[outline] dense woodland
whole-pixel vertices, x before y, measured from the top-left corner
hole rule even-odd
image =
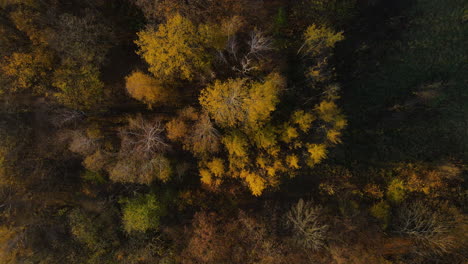
[[[468,53],[468,1],[462,0],[66,0],[0,0],[0,263],[45,263],[274,264],[398,264],[468,264]]]

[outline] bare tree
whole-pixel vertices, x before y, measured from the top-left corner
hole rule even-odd
[[[272,43],[271,38],[265,36],[263,32],[258,30],[253,30],[250,35],[250,39],[248,42],[249,48],[249,52],[246,54],[247,58],[249,56],[253,56],[257,58],[263,58],[262,53],[272,49]]]
[[[237,59],[238,46],[237,39],[235,35],[228,37],[227,48],[227,50],[234,58],[237,62],[238,57]]]
[[[312,202],[304,202],[301,198],[297,204],[293,205],[290,210],[286,215],[288,225],[290,226],[293,232],[293,236],[296,242],[303,247],[312,249],[317,250],[323,247],[325,243],[326,234],[328,229],[328,226],[320,222],[319,218],[321,213],[321,208],[317,206],[313,206]]]
[[[129,125],[120,131],[121,143],[121,153],[139,155],[146,157],[149,157],[157,153],[161,153],[168,150],[169,146],[163,137],[164,127],[159,120],[147,121],[140,115],[135,118],[129,118]]]
[[[241,58],[239,66],[233,66],[233,70],[235,70],[245,75],[254,70],[259,68],[254,63],[264,58],[264,53],[272,49],[272,42],[271,38],[265,36],[263,32],[258,30],[253,30],[250,35],[250,38],[247,42],[247,53]],[[228,41],[228,52],[234,55],[237,62],[237,46],[234,38],[232,41]]]
[[[421,201],[418,201],[413,203],[407,204],[401,207],[398,216],[398,222],[396,229],[398,233],[412,237],[425,248],[432,248],[432,253],[441,254],[448,253],[455,245],[455,240],[451,233],[455,224],[453,220],[437,211],[430,208]],[[429,253],[425,250],[418,253]]]

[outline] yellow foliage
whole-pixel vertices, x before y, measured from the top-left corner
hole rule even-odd
[[[420,192],[432,197],[436,197],[446,195],[446,192],[450,192],[448,186],[449,182],[461,182],[462,180],[461,174],[462,170],[454,164],[446,163],[435,166],[427,166],[416,164],[405,164],[403,168],[400,168],[400,178],[404,179],[407,190],[413,192]]]
[[[229,154],[241,157],[247,157],[247,153],[248,143],[245,137],[239,132],[234,132],[224,137],[222,141],[227,149]]]
[[[258,174],[243,170],[240,173],[240,177],[244,179],[246,182],[253,195],[258,196],[260,196],[265,188],[266,188],[266,181],[260,176]]]
[[[201,177],[201,182],[202,182],[208,185],[212,185],[214,183],[213,180],[212,176],[209,170],[205,169],[201,169],[200,168],[199,173]]]
[[[180,112],[179,116],[184,119],[191,120],[193,121],[198,119],[199,116],[196,109],[193,107],[187,107],[183,109]]]
[[[295,169],[299,169],[300,168],[299,164],[299,160],[298,156],[293,154],[294,155],[290,155],[286,156],[286,162],[289,168]]]
[[[281,137],[282,141],[287,142],[285,143],[290,143],[291,141],[299,136],[297,129],[291,126],[286,125],[284,129]]]
[[[333,129],[327,131],[327,139],[334,144],[342,143],[341,142],[341,137],[340,139],[341,134],[340,132]]]
[[[234,126],[244,120],[244,115],[243,104],[248,95],[247,79],[230,79],[225,82],[216,81],[215,83],[202,91],[199,100],[202,106],[213,118],[219,125],[226,126]]]
[[[44,19],[39,12],[31,8],[24,6],[20,8],[16,8],[13,12],[10,13],[10,18],[14,23],[17,28],[21,31],[25,33],[34,45],[46,45],[48,42],[48,38],[50,33],[42,24]]]
[[[20,228],[15,228],[9,227],[5,225],[0,225],[0,258],[2,261],[2,263],[18,263],[18,256],[21,256],[21,253],[26,254],[32,254],[29,249],[25,249],[20,245],[23,234],[23,230]]]
[[[310,159],[308,163],[308,165],[312,167],[313,166],[319,163],[324,159],[326,158],[327,154],[327,150],[325,145],[323,144],[308,144],[307,147],[307,151],[308,151],[310,155]]]
[[[231,155],[228,157],[229,161],[229,169],[231,173],[230,176],[234,177],[238,177],[238,171],[250,165],[249,162],[249,158],[246,156],[239,156]]]
[[[328,123],[330,123],[334,122],[336,117],[340,114],[340,110],[337,106],[333,101],[322,101],[315,109],[318,114],[319,118]]]
[[[315,107],[315,110],[319,118],[333,127],[334,130],[338,132],[338,131],[343,129],[346,127],[347,123],[345,116],[341,113],[341,111],[335,103],[334,101],[322,101],[320,104]]]
[[[343,32],[335,32],[331,29],[326,27],[319,27],[314,24],[309,26],[304,34],[305,44],[304,42],[305,47],[305,51],[312,56],[316,56],[322,53],[325,49],[329,48],[333,48],[337,42],[344,40]]]
[[[9,57],[5,58],[5,64],[1,66],[0,71],[2,72],[12,80],[11,86],[8,88],[13,92],[20,92],[29,89],[36,93],[41,93],[46,90],[48,83],[48,75],[51,70],[53,63],[52,55],[43,50],[35,50],[34,52],[28,53],[14,53]]]
[[[277,73],[272,73],[268,75],[263,83],[253,83],[249,91],[249,94],[244,103],[244,107],[246,114],[246,121],[250,126],[251,128],[255,128],[263,124],[270,119],[271,112],[275,111],[276,105],[279,101],[278,97],[280,92],[286,86],[285,80],[282,76]]]
[[[222,50],[226,47],[227,39],[228,41],[228,36],[224,34],[222,30],[221,25],[211,25],[203,24],[199,26],[200,37],[201,36],[202,37],[202,41],[207,47],[211,47],[217,50]]]
[[[256,161],[257,163],[260,167],[261,168],[266,168],[267,165],[266,165],[268,161],[266,157],[262,155],[261,155],[257,157]]]
[[[220,146],[220,136],[218,131],[209,117],[207,113],[203,113],[199,115],[198,119],[195,123],[190,134],[188,144],[186,144],[185,148],[190,150],[196,155],[201,156],[206,155],[210,153],[214,153],[218,151]],[[187,145],[191,145],[189,148]]]
[[[285,85],[285,79],[275,72],[266,77],[265,82],[250,82],[246,79],[230,79],[225,82],[216,81],[215,83],[202,91],[199,99],[202,106],[213,118],[220,126],[231,127],[241,124],[248,130],[255,130],[270,119],[271,112],[275,110],[276,105],[279,101],[278,95]]]
[[[347,125],[347,121],[343,115],[337,115],[334,124],[334,128],[338,130],[344,129]]]
[[[187,80],[193,80],[197,72],[205,70],[208,66],[209,62],[204,49],[204,43],[196,28],[191,21],[177,14],[168,19],[165,24],[160,24],[157,30],[150,27],[138,33],[138,39],[136,42],[140,49],[138,53],[146,60],[149,65],[149,70],[155,77],[167,80],[171,80],[175,77]]]
[[[259,130],[255,131],[253,137],[254,140],[257,147],[261,149],[268,149],[276,145],[277,144],[276,137],[274,129],[270,126],[269,126]]]
[[[150,161],[152,168],[148,174],[147,175],[143,174],[143,178],[148,177],[148,180],[145,181],[149,183],[153,180],[153,174],[152,176],[153,172],[157,178],[163,182],[167,182],[172,174],[172,168],[169,159],[168,159],[162,155],[158,155]]]
[[[126,88],[130,95],[137,100],[141,101],[147,104],[151,108],[154,104],[167,102],[170,97],[169,93],[163,86],[161,82],[150,76],[139,71],[135,71],[130,75],[126,77]]]
[[[170,121],[166,123],[166,125],[167,137],[171,140],[175,141],[180,140],[188,133],[189,129],[186,123],[180,118],[175,118]]]
[[[311,113],[306,112],[302,110],[299,110],[294,112],[291,119],[292,123],[298,125],[300,129],[304,132],[307,132],[311,127],[314,120],[316,119],[314,115]]]
[[[211,161],[207,163],[207,167],[214,176],[218,177],[222,177],[223,173],[225,173],[225,169],[224,167],[223,160],[219,158],[216,158]]]
[[[280,172],[284,172],[285,170],[285,169],[281,161],[279,160],[275,160],[272,165],[272,166],[266,168],[267,174],[270,178],[274,179],[275,177]]]

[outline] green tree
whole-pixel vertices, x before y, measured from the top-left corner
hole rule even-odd
[[[164,206],[155,194],[147,194],[145,195],[140,195],[136,197],[129,199],[123,199],[121,202],[123,206],[122,211],[122,220],[125,232],[136,232],[134,231],[144,232],[150,230],[158,229],[160,224],[160,218],[165,215],[165,210]]]

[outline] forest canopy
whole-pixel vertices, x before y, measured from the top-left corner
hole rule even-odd
[[[459,264],[468,262],[468,139],[468,106],[466,37],[468,33],[467,3],[463,0],[298,0],[83,0],[0,0],[0,264],[33,263],[222,264],[351,264]]]

